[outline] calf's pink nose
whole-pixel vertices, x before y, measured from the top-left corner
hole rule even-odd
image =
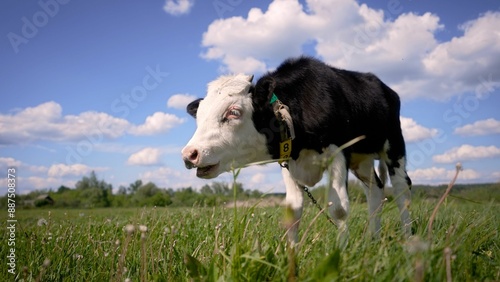
[[[187,146],[182,150],[182,154],[185,165],[188,169],[190,169],[198,165],[199,161],[199,153],[197,149],[191,146]]]

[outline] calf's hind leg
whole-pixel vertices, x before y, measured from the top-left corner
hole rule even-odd
[[[361,161],[353,172],[358,179],[363,183],[363,186],[367,200],[369,221],[369,230],[372,235],[376,236],[379,232],[381,228],[381,224],[380,215],[382,210],[384,197],[383,183],[380,183],[381,187],[377,186],[380,181],[377,181],[374,169],[374,159],[370,157],[367,157]]]
[[[343,153],[339,153],[334,156],[333,160],[329,167],[331,175],[331,186],[328,192],[328,199],[331,204],[329,208],[329,212],[339,230],[338,242],[341,247],[345,247],[348,240],[347,220],[349,209],[349,201],[347,191],[347,169],[345,157]]]
[[[412,224],[409,212],[409,207],[411,200],[411,196],[410,192],[411,186],[411,181],[407,174],[405,167],[406,167],[406,161],[405,157],[402,157],[397,160],[388,163],[389,174],[394,191],[394,195],[397,205],[399,209],[403,232],[408,237],[412,235],[412,231],[411,226]]]

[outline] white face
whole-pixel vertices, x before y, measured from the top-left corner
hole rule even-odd
[[[197,167],[197,176],[201,178],[214,178],[223,172],[238,168],[253,162],[270,159],[267,150],[265,136],[259,133],[255,128],[252,118],[253,109],[251,96],[248,92],[251,86],[252,76],[241,75],[223,76],[209,84],[207,95],[199,104],[196,116],[197,130],[182,152],[183,158],[188,168]]]

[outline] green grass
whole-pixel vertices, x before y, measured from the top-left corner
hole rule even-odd
[[[432,243],[427,241],[427,223],[436,203],[428,200],[414,200],[411,210],[414,220],[415,236],[408,240],[401,238],[398,213],[394,203],[386,203],[383,214],[383,226],[379,240],[366,236],[367,218],[365,204],[352,203],[349,223],[350,238],[346,250],[338,250],[335,241],[337,231],[322,215],[313,222],[318,210],[308,205],[305,209],[300,233],[303,243],[294,255],[286,245],[285,232],[283,228],[284,208],[237,208],[199,208],[90,209],[86,210],[20,210],[15,214],[18,220],[16,231],[16,278],[4,269],[0,275],[0,281],[19,279],[26,281],[123,281],[127,278],[133,281],[286,281],[297,273],[299,281],[404,281],[446,281],[446,249],[452,250],[449,259],[453,281],[489,281],[500,280],[500,205],[492,203],[482,205],[468,202],[448,201],[441,206],[434,223]],[[2,245],[0,253],[6,264],[8,230],[1,233]],[[127,224],[133,224],[136,230],[129,235],[125,230]],[[141,224],[147,227],[147,232],[138,231]],[[2,214],[3,223],[7,220]]]

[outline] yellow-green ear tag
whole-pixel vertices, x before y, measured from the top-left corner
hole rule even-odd
[[[284,161],[289,160],[292,147],[292,142],[291,138],[280,142],[280,161]]]

